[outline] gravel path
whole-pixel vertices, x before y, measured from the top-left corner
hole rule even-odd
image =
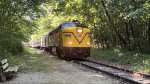
[[[42,84],[40,83],[45,84],[118,84],[119,81],[116,80],[106,76],[102,74],[97,74],[92,72],[88,70],[86,70],[69,62],[62,60],[61,60],[56,57],[51,56],[53,55],[47,55],[42,57],[46,58],[51,60],[48,61],[53,61],[53,59],[55,63],[52,63],[52,65],[51,64],[50,62],[48,66],[44,66],[47,67],[52,66],[53,64],[53,66],[55,69],[51,71],[47,70],[49,71],[41,71],[35,72],[31,71],[30,73],[30,71],[26,72],[20,72],[16,75],[18,76],[12,80],[10,80],[4,83],[0,83],[3,84]]]
[[[70,73],[66,72],[62,72],[46,73],[38,72],[28,73],[26,74],[22,73],[18,74],[17,78],[13,80],[6,82],[7,83],[22,84],[20,83],[27,84],[39,84],[43,83],[54,84],[116,84],[116,82],[112,80],[107,78],[108,77],[104,77],[101,75],[97,75],[89,72],[85,72],[81,71],[79,72],[74,72]]]

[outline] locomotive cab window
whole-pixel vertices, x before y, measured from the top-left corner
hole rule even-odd
[[[61,25],[61,29],[63,29],[73,27],[78,27],[87,28],[87,26],[83,24],[73,23],[65,23]]]
[[[62,30],[63,29],[72,27],[76,27],[76,24],[74,23],[65,23],[61,25]]]

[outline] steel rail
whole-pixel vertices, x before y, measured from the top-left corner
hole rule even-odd
[[[126,69],[118,67],[111,65],[105,64],[100,62],[96,62],[91,60],[83,59],[86,61],[93,63],[98,64],[109,67],[119,70],[125,71],[129,73],[134,74],[134,73],[138,74],[143,77],[146,78],[150,78],[150,75],[148,74],[137,72]]]
[[[73,62],[88,68],[98,72],[102,72],[109,75],[117,78],[122,79],[133,84],[143,84],[141,82],[133,80],[133,79],[122,76],[119,75],[105,70],[94,67],[83,63],[79,61],[73,61]],[[128,70],[120,68],[113,66],[102,63],[95,62],[90,60],[85,60],[84,58],[85,61],[93,63],[104,66],[114,69],[123,71],[124,72],[131,73],[135,73],[135,72]],[[147,76],[143,76],[147,78],[148,77],[149,79],[149,75],[145,75]],[[143,75],[144,74],[140,73],[141,74]]]

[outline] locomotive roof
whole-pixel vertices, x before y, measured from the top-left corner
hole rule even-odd
[[[84,24],[80,24],[79,22],[67,22],[62,24],[61,25],[61,29],[62,29],[70,27],[79,27],[86,28],[88,27]]]
[[[54,29],[50,32],[49,31],[49,35],[50,35],[60,30],[61,29],[63,29],[73,27],[78,27],[87,28],[87,26],[83,24],[81,24],[77,22],[68,22],[61,24],[61,25]]]

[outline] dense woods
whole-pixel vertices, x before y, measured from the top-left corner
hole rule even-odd
[[[39,15],[40,17],[40,9],[38,9],[38,5],[40,5],[42,3],[41,0],[2,0],[0,2],[0,50],[1,52],[5,51],[6,52],[10,52],[14,54],[18,52],[22,52],[23,50],[22,42],[24,41],[28,41],[28,39],[32,33],[36,28],[36,24],[31,20],[37,18]],[[45,0],[42,0],[43,1]]]
[[[3,50],[8,51],[13,53],[17,53],[18,51],[22,52],[22,43],[23,41],[27,41],[30,39],[30,35],[33,40],[34,40],[38,39],[57,26],[62,22],[71,21],[75,19],[80,21],[82,23],[86,24],[92,31],[93,46],[98,48],[107,49],[117,48],[126,51],[134,51],[144,53],[149,53],[150,51],[150,0],[1,0],[0,3],[0,39],[0,47],[1,51]]]

